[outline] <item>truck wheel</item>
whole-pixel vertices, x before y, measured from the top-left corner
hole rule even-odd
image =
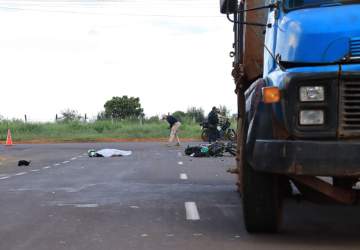
[[[204,141],[209,141],[209,139],[208,130],[203,130],[201,134],[201,139]]]
[[[280,227],[282,215],[282,197],[279,188],[279,184],[278,177],[275,175],[261,173],[254,171],[250,165],[246,163],[244,166],[242,180],[243,178],[243,187],[242,200],[244,217],[246,230],[250,233],[277,233]]]

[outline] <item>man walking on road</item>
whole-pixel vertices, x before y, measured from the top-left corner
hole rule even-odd
[[[213,142],[217,140],[219,136],[219,133],[217,128],[219,121],[218,115],[218,111],[216,107],[213,107],[209,114],[208,115],[209,133],[208,138],[209,136],[209,143]]]
[[[171,130],[167,146],[171,146],[171,143],[174,141],[175,137],[177,141],[176,146],[180,146],[180,142],[179,138],[177,134],[179,128],[181,124],[174,116],[170,115],[166,115],[162,118],[165,119],[169,124],[170,132]]]

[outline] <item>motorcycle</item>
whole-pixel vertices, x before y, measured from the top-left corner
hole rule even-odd
[[[220,123],[219,124],[217,127],[218,132],[218,136],[217,140],[222,140],[234,142],[236,141],[236,133],[234,129],[230,128],[231,124],[229,120],[230,119],[225,119],[225,121]],[[209,124],[207,121],[203,121],[200,125],[202,127],[201,136],[202,140],[205,141],[209,141],[209,135],[210,131]]]

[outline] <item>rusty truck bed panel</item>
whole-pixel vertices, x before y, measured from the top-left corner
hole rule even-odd
[[[244,55],[244,59],[245,71],[247,79],[255,79],[263,74],[263,65],[264,47],[265,37],[264,32],[265,28],[261,27],[254,26],[248,25],[244,25],[244,50],[243,48]],[[261,23],[266,24],[267,20],[268,10],[264,9],[265,10],[252,11],[246,12],[245,17],[245,22]],[[253,0],[251,1],[245,1],[245,9],[249,9],[265,5],[267,1],[261,0]]]

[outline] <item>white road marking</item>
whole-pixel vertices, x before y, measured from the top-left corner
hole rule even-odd
[[[198,237],[203,236],[203,234],[201,233],[194,233],[193,236]]]
[[[187,180],[188,178],[188,177],[186,173],[181,173],[180,175],[180,179],[183,180]]]
[[[71,161],[64,161],[61,163],[66,164],[70,162]]]
[[[57,203],[56,206],[61,206],[59,207],[66,206],[73,206],[77,208],[94,208],[100,206],[97,204],[81,204],[65,203]],[[55,192],[52,193],[55,194]]]
[[[19,176],[27,174],[27,172],[19,172],[21,173],[16,173],[15,176]]]
[[[141,234],[141,237],[148,237],[148,234]]]
[[[56,163],[52,165],[56,166],[60,166],[60,164],[58,163]]]
[[[41,169],[49,169],[50,167],[51,166],[46,166]]]
[[[174,237],[174,234],[168,234],[165,236],[170,237]]]
[[[130,206],[130,208],[135,209],[139,209],[139,206]]]
[[[5,177],[0,177],[0,180],[9,179],[11,177],[9,176],[3,176]]]
[[[189,220],[200,220],[200,216],[195,202],[185,202],[186,215],[186,219]]]
[[[180,161],[179,160],[178,165],[183,165],[183,163],[184,162]]]
[[[75,157],[71,158],[71,160],[76,160],[77,158],[78,157]]]
[[[94,208],[100,206],[97,204],[75,204],[75,207],[80,208]]]
[[[39,169],[35,169],[31,170],[31,172],[39,172],[41,170]]]

